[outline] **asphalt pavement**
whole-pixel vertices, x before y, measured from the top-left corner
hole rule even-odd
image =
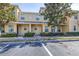
[[[25,45],[25,46],[21,48],[18,46],[15,47],[10,49],[9,50],[5,52],[0,54],[0,56],[79,56],[79,41],[75,41],[71,42],[66,42],[52,43],[47,43],[46,47],[43,43],[40,44],[42,44],[41,48],[40,46],[35,46]]]
[[[31,46],[27,45],[21,48],[19,47],[21,46],[17,46],[14,48],[12,48],[5,52],[0,54],[0,56],[49,56],[48,52],[44,49],[44,47],[35,46],[37,47],[34,46]]]
[[[54,43],[48,43],[46,47],[47,47],[49,51],[54,55],[52,56],[79,56],[79,41],[75,41],[73,42],[66,42]]]

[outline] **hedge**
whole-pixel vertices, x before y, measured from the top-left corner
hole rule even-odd
[[[41,35],[39,36],[63,36],[65,34],[61,32],[56,33],[48,32],[43,32],[39,34]]]
[[[49,32],[44,32],[40,33],[40,36],[79,36],[79,32],[64,32],[66,33],[62,32],[55,33]]]
[[[17,37],[17,34],[15,33],[4,33],[6,34],[1,34],[1,37]]]
[[[25,33],[23,37],[33,37],[35,34],[36,33],[30,32],[26,33]]]
[[[79,36],[79,32],[67,32],[63,35],[68,36]]]

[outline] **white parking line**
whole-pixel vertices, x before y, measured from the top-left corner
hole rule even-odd
[[[42,42],[42,45],[50,56],[54,56],[52,54]]]

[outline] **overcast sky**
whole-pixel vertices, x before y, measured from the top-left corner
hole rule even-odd
[[[22,4],[19,3],[15,5],[19,5],[20,9],[25,12],[39,12],[40,7],[44,7],[44,4],[42,3],[20,3]],[[72,4],[71,8],[74,10],[79,10],[79,3],[76,3]]]

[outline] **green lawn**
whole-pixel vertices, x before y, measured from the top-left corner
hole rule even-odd
[[[78,36],[77,38],[75,37],[71,38],[73,37],[68,38],[70,37],[55,37],[57,38],[53,37],[55,38],[51,37],[53,38],[50,37],[42,39],[42,41],[55,40],[79,40]],[[0,40],[0,42],[33,42],[38,40],[18,40],[14,39],[14,40],[9,39],[5,40],[7,39],[3,40]]]
[[[63,40],[79,40],[79,38],[66,38],[60,37],[62,38],[53,38],[51,39]]]

